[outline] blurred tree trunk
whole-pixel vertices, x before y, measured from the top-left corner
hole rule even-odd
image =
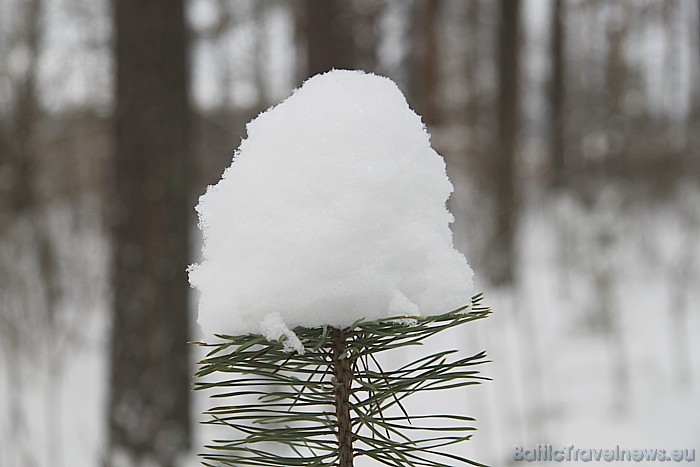
[[[516,258],[516,229],[518,212],[516,186],[516,146],[518,133],[519,111],[519,44],[520,0],[500,0],[501,18],[499,28],[499,53],[498,62],[499,82],[497,152],[491,182],[495,191],[496,213],[496,223],[494,243],[491,253],[491,280],[498,285],[507,285],[513,283]]]
[[[608,26],[607,37],[609,46],[606,67],[607,91],[610,113],[608,121],[604,122],[605,127],[611,147],[607,156],[616,157],[616,161],[607,160],[608,163],[617,162],[625,166],[629,164],[628,137],[627,124],[625,116],[625,99],[627,92],[629,69],[625,54],[625,43],[627,39],[629,24],[629,16],[626,10],[622,12],[621,19],[611,19]],[[621,3],[617,5],[621,10],[628,5]]]
[[[438,23],[441,6],[441,0],[417,0],[413,7],[412,18],[413,29],[411,59],[411,81],[410,90],[412,106],[427,125],[438,123],[439,115],[437,102],[439,79],[439,60],[438,33],[440,25]]]
[[[676,11],[678,6],[677,2],[672,0],[668,0],[662,4],[662,21],[664,33],[663,45],[664,43],[663,66],[664,72],[663,76],[662,87],[666,103],[665,108],[665,125],[664,136],[667,141],[672,152],[680,151],[679,143],[680,143],[678,123],[678,107],[679,87],[683,85],[678,82],[679,74],[678,59],[680,55],[677,41],[678,37]]]
[[[21,78],[16,80],[8,93],[12,99],[9,111],[9,137],[6,144],[0,140],[0,172],[10,173],[9,182],[3,189],[8,198],[2,200],[0,216],[0,231],[25,221],[30,229],[23,234],[29,237],[39,270],[39,283],[34,285],[32,293],[42,294],[43,304],[40,319],[46,329],[33,329],[32,336],[45,345],[42,350],[49,349],[45,354],[48,379],[45,392],[46,448],[52,456],[52,465],[63,466],[61,419],[61,354],[58,349],[56,336],[58,332],[56,314],[62,294],[59,277],[56,247],[50,235],[48,216],[50,209],[42,198],[40,179],[39,142],[43,114],[38,97],[38,80],[44,37],[42,18],[46,8],[43,0],[28,0],[21,5],[18,21],[22,25],[21,34],[17,39],[24,47],[26,65]],[[0,322],[8,328],[0,333],[2,339],[7,339],[10,359],[8,369],[12,374],[17,372],[15,365],[22,365],[21,344],[22,328],[15,316],[5,315],[6,310],[0,308]],[[20,378],[14,378],[9,392],[12,435],[10,439],[16,441],[14,448],[21,446],[17,437],[26,436],[22,421],[26,415],[22,413],[21,400],[22,387]]]
[[[692,141],[696,141],[697,135],[695,133],[695,129],[700,128],[700,107],[700,79],[696,79],[695,84],[694,94],[689,133],[692,139],[694,134],[695,136]],[[697,60],[698,69],[696,70],[697,76],[700,76],[700,2],[698,2],[697,23],[697,31],[698,35],[697,40]]]
[[[344,8],[344,2],[337,0],[305,0],[305,24],[307,51],[307,71],[309,76],[328,71],[333,68],[340,69],[351,69],[355,67],[356,57],[353,35],[353,29],[349,13]]]
[[[565,124],[565,59],[564,55],[565,47],[564,19],[565,15],[565,4],[563,0],[554,0],[551,22],[551,48],[552,70],[549,101],[550,107],[550,140],[549,145],[553,186],[560,186],[564,184],[564,178],[566,169]]]
[[[109,420],[110,463],[116,458],[129,460],[129,465],[173,466],[177,456],[188,449],[190,442],[190,376],[188,350],[188,286],[185,269],[188,263],[189,223],[188,193],[190,169],[190,109],[188,99],[187,43],[183,0],[116,0],[115,6],[116,54],[116,100],[115,195],[113,212],[113,285],[114,289]]]
[[[267,53],[268,38],[267,34],[268,30],[266,26],[268,12],[270,8],[270,3],[266,0],[258,0],[253,6],[253,20],[255,25],[253,65],[254,80],[258,94],[258,99],[257,106],[261,111],[270,106],[270,100],[267,90],[267,62],[268,58]]]
[[[478,147],[478,125],[480,113],[481,95],[478,80],[478,69],[480,61],[479,38],[479,25],[481,13],[479,0],[469,1],[465,12],[466,16],[464,23],[467,29],[467,40],[469,41],[467,49],[466,66],[466,85],[468,89],[466,107],[466,123],[470,133],[470,138],[473,142],[472,147]]]
[[[369,0],[357,0],[354,2],[355,8],[355,15],[353,20],[355,32],[353,35],[355,51],[355,66],[368,71],[376,71],[379,60],[377,48],[380,40],[378,26],[379,28],[379,21],[386,4]]]
[[[12,139],[14,143],[11,147],[8,155],[0,155],[1,159],[8,158],[8,164],[16,175],[16,180],[11,186],[12,199],[11,208],[13,214],[26,214],[33,215],[38,203],[38,195],[35,188],[34,180],[37,172],[36,149],[36,138],[37,126],[41,113],[38,102],[37,93],[37,80],[42,30],[40,23],[43,6],[41,0],[29,0],[24,5],[22,22],[25,39],[28,62],[26,72],[14,91],[14,99],[12,111]]]

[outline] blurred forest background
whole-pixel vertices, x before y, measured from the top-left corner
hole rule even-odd
[[[456,245],[466,255],[497,314],[475,329],[453,336],[454,346],[489,351],[494,361],[486,371],[495,380],[449,402],[478,417],[480,431],[465,449],[475,460],[507,466],[513,444],[570,442],[591,447],[700,447],[700,341],[700,2],[693,0],[383,0],[0,0],[0,467],[157,466],[196,465],[194,454],[210,435],[195,423],[207,402],[189,392],[196,354],[184,342],[202,337],[196,325],[196,298],[190,295],[184,268],[199,257],[194,204],[207,185],[216,182],[245,133],[245,122],[290,94],[306,77],[333,68],[359,68],[392,77],[427,124],[435,149],[445,157],[456,190],[450,201]]]

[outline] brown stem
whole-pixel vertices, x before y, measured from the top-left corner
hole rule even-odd
[[[347,354],[343,355],[347,348],[347,331],[337,329],[333,329],[331,334],[332,344],[333,371],[337,386],[334,391],[334,401],[338,430],[336,434],[338,440],[340,457],[339,467],[353,467],[353,451],[352,446],[353,438],[351,420],[349,396],[350,396],[352,381],[352,361]]]

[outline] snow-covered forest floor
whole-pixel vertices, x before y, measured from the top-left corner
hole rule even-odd
[[[476,341],[488,350],[495,362],[487,371],[495,380],[472,392],[477,393],[469,402],[470,409],[480,420],[480,429],[472,446],[474,457],[496,465],[506,465],[513,445],[532,447],[539,443],[594,448],[700,448],[700,342],[697,338],[700,327],[700,201],[697,190],[685,187],[671,200],[656,203],[631,199],[611,189],[598,193],[589,207],[567,196],[530,203],[521,235],[521,284],[514,290],[486,291],[495,312],[488,323],[480,323],[481,330],[467,331],[467,342]]]
[[[487,349],[493,362],[481,370],[494,380],[479,386],[414,400],[409,406],[416,412],[460,412],[478,418],[475,438],[460,449],[474,459],[492,465],[509,465],[513,445],[533,446],[538,443],[597,448],[693,448],[700,451],[700,314],[700,190],[688,183],[666,199],[633,195],[618,188],[600,189],[583,201],[576,196],[535,193],[527,197],[519,238],[520,249],[519,284],[515,289],[490,290],[477,275],[477,289],[486,291],[486,301],[495,311],[488,320],[470,324],[430,344],[436,347],[454,346],[467,353]],[[15,340],[2,335],[0,402],[0,466],[90,467],[99,465],[105,444],[108,336],[106,272],[107,243],[94,206],[88,203],[79,207],[54,206],[50,231],[61,245],[59,265],[72,293],[63,295],[56,316],[24,316],[17,320]],[[22,310],[21,300],[42,300],[35,265],[28,261],[26,226],[18,223],[3,232],[16,240],[11,249],[8,242],[2,243],[3,284],[3,306]],[[196,429],[195,452],[212,434],[202,427]],[[194,408],[196,421],[207,402],[200,393]],[[412,358],[409,352],[387,358],[387,365]],[[194,455],[184,465],[198,465]]]

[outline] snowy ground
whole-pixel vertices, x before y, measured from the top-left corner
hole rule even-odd
[[[495,362],[488,371],[495,379],[470,402],[483,425],[474,445],[474,457],[496,465],[506,465],[512,444],[533,447],[540,442],[560,447],[570,444],[588,448],[695,448],[700,454],[700,340],[696,338],[700,329],[700,291],[697,287],[700,246],[697,193],[684,195],[671,205],[627,206],[612,193],[607,193],[589,210],[569,199],[542,203],[526,217],[522,242],[522,285],[515,291],[488,293],[495,313],[476,338],[488,349]],[[685,324],[677,324],[685,314]]]
[[[411,406],[416,411],[456,410],[477,417],[479,430],[473,441],[464,445],[463,453],[489,465],[509,465],[513,445],[532,447],[539,443],[594,448],[694,448],[700,454],[700,293],[700,191],[685,188],[673,200],[654,203],[628,200],[611,191],[605,191],[589,206],[566,196],[551,200],[532,197],[521,233],[522,284],[515,290],[484,290],[495,314],[487,320],[469,325],[430,345],[459,347],[466,353],[487,349],[494,363],[482,368],[494,381],[443,396],[415,400]],[[62,372],[49,378],[46,351],[13,357],[1,345],[0,424],[0,467],[57,466],[98,467],[104,443],[104,418],[107,330],[103,299],[87,322],[72,326],[82,337],[62,353]],[[202,428],[197,430],[196,446],[208,440],[211,434]],[[13,411],[9,401],[21,400],[21,411]],[[390,357],[396,361],[411,358],[410,353]],[[208,403],[198,398],[195,410],[200,410]],[[194,455],[185,465],[198,465]],[[58,423],[50,423],[58,413]]]

